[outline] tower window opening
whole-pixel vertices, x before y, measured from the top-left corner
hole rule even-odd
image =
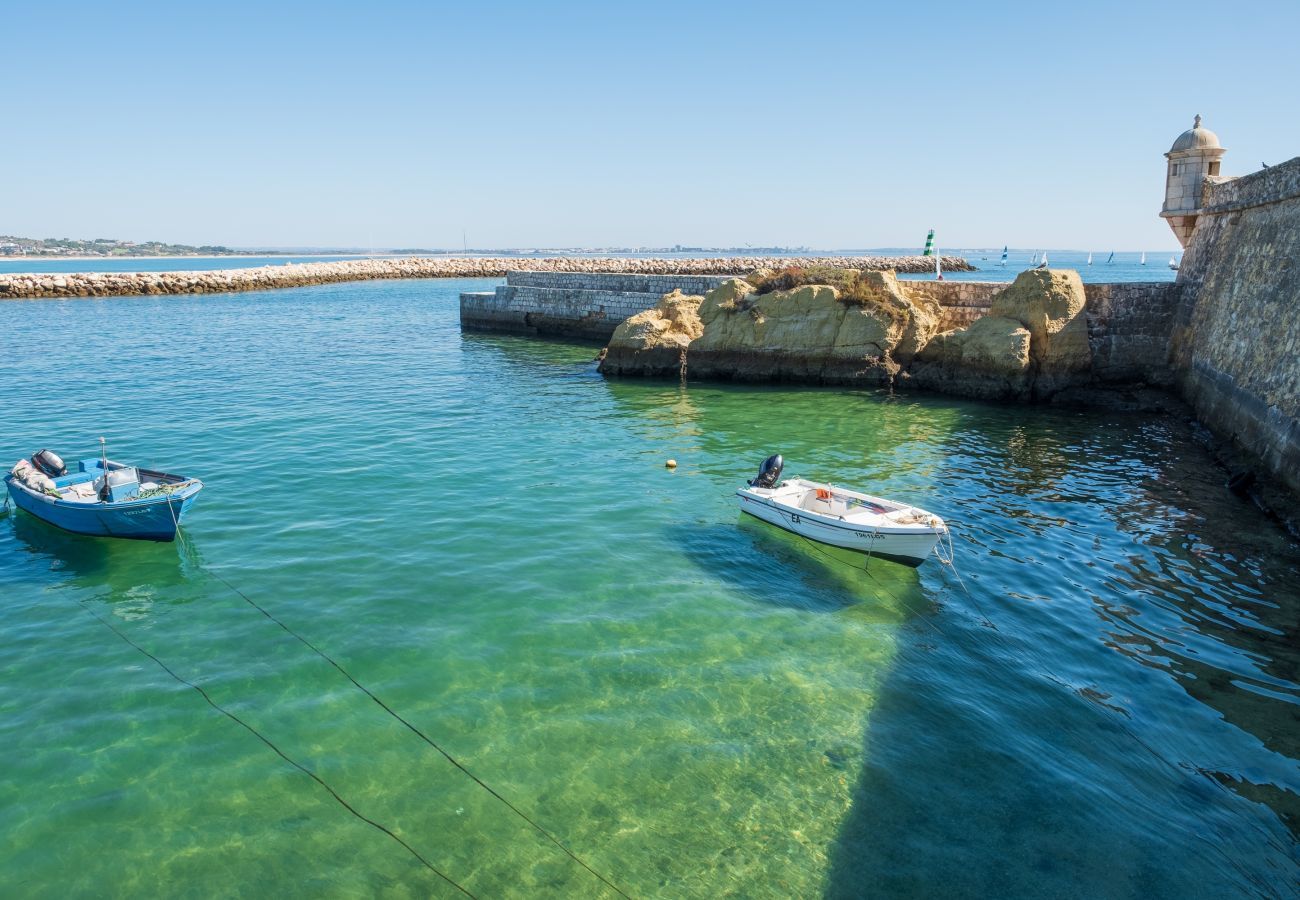
[[[1220,175],[1220,161],[1214,161],[1209,164],[1209,169],[1208,174],[1214,176]]]

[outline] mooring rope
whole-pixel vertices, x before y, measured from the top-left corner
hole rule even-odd
[[[573,852],[553,834],[521,810],[513,803],[481,779],[424,732],[398,713],[333,658],[275,616],[218,573],[200,565],[200,570],[222,584],[253,608],[327,662],[389,715],[439,753],[451,764],[557,847],[572,860],[621,897],[631,900],[628,894]],[[172,515],[177,527],[176,535],[184,544],[174,510]],[[167,506],[172,509],[170,499]]]
[[[123,641],[148,658],[175,680],[199,693],[207,704],[248,731],[284,760],[317,783],[353,816],[385,834],[404,848],[425,867],[465,896],[477,900],[476,896],[434,865],[401,837],[384,825],[360,812],[317,774],[286,754],[283,750],[250,724],[213,700],[204,688],[178,674],[159,658],[132,639],[89,606],[86,601],[78,599],[83,608]]]

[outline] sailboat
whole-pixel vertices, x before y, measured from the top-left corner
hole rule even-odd
[[[1146,255],[1144,251],[1141,254],[1140,265],[1146,266]]]
[[[1042,260],[1036,268],[1040,270],[1048,268],[1048,256],[1045,250],[1042,255]]]
[[[1168,265],[1171,270],[1178,271],[1179,267],[1179,263],[1175,257],[1171,256]]]
[[[1087,258],[1087,265],[1091,266],[1093,263],[1093,255],[1091,251],[1090,251]]]
[[[1114,255],[1114,251],[1111,251],[1108,258],[1106,262],[1107,266],[1113,262]]]
[[[1006,266],[1008,258],[1008,248],[1005,244],[1001,256],[1000,266]]]
[[[941,269],[941,255],[937,249],[935,251],[935,272],[937,281],[944,281]]]

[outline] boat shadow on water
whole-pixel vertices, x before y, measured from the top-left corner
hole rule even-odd
[[[202,559],[191,538],[171,543],[128,540],[72,534],[24,512],[10,509],[7,520],[0,517],[0,527],[7,523],[12,529],[14,550],[26,555],[27,563],[55,574],[69,587],[90,589],[107,601],[137,599],[145,591],[153,600],[177,604],[192,602],[199,596],[198,583],[202,576]]]
[[[883,560],[869,561],[864,554],[812,542],[746,515],[738,514],[736,522],[681,525],[672,527],[685,555],[709,574],[724,581],[757,603],[818,613],[836,612],[852,608],[856,614],[892,624],[930,613],[936,608],[921,586],[916,570]]]

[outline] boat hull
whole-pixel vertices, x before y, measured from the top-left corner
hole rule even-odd
[[[932,529],[875,529],[838,522],[804,511],[790,510],[740,491],[737,494],[743,512],[798,535],[818,542],[859,552],[914,568],[925,562],[941,539],[942,532]]]
[[[75,534],[167,542],[174,540],[178,524],[195,499],[203,484],[197,481],[169,495],[153,498],[115,503],[72,503],[32,491],[8,475],[4,481],[10,497],[18,508],[50,524]]]

